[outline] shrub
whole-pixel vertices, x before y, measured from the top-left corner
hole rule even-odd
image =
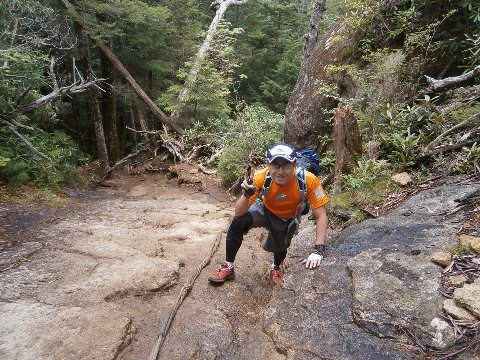
[[[46,160],[29,151],[21,140],[14,136],[6,129],[1,129],[0,134],[0,159],[4,159],[0,164],[0,176],[12,183],[21,183],[32,182],[39,185],[51,187],[55,187],[62,183],[76,183],[83,180],[76,170],[76,166],[86,162],[88,160],[86,156],[82,154],[75,143],[64,133],[60,131],[56,131],[52,133],[48,133],[37,128],[33,134],[24,135],[34,146],[44,152],[51,160]]]
[[[226,183],[233,181],[243,174],[243,169],[256,158],[264,158],[266,152],[272,144],[282,141],[283,135],[284,117],[258,105],[252,105],[245,108],[228,126],[228,131],[223,131],[230,135],[225,137],[224,144],[226,148],[219,161],[217,169],[220,177]]]

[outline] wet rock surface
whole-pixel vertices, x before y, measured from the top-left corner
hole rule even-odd
[[[144,359],[150,356],[159,336],[164,335],[165,341],[158,355],[160,359],[423,359],[424,355],[412,340],[412,334],[423,343],[441,349],[453,340],[451,327],[440,318],[444,299],[439,292],[442,267],[431,262],[431,255],[458,241],[458,213],[445,217],[455,209],[455,200],[479,188],[480,184],[453,183],[418,193],[385,217],[369,220],[339,232],[332,231],[328,238],[326,258],[318,270],[306,270],[299,261],[313,249],[314,223],[305,217],[300,232],[293,242],[285,263],[285,280],[280,286],[274,286],[269,275],[272,255],[260,249],[265,231],[253,229],[245,238],[236,260],[236,279],[219,286],[210,285],[206,280],[225,256],[225,234],[210,264],[203,270],[178,310],[167,333],[164,327],[175,306],[179,292],[209,253],[220,230],[225,230],[232,213],[231,202],[217,202],[221,195],[206,182],[194,180],[193,188],[177,187],[174,182],[154,178],[135,183],[122,196],[119,191],[128,187],[119,180],[115,189],[110,187],[79,201],[76,210],[43,224],[27,240],[0,250],[0,310],[2,314],[0,325],[0,358],[25,359]]]

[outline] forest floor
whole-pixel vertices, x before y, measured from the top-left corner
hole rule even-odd
[[[286,350],[278,346],[278,335],[275,329],[267,329],[260,319],[272,309],[268,307],[270,299],[288,289],[273,285],[269,275],[271,257],[259,247],[266,232],[252,230],[247,236],[237,258],[237,280],[220,286],[210,285],[206,279],[225,257],[225,232],[233,213],[234,198],[213,178],[205,175],[192,166],[182,164],[161,172],[141,170],[137,173],[119,174],[94,190],[68,189],[64,200],[55,207],[28,204],[32,194],[25,193],[23,203],[0,202],[0,336],[0,359],[146,359],[156,352],[155,348],[160,335],[165,342],[158,352],[158,359],[213,359],[219,356],[216,347],[218,343],[230,344],[223,355],[235,359],[255,359],[259,358],[286,359]],[[213,259],[200,274],[178,312],[174,312],[181,291],[213,251]],[[294,270],[301,267],[294,255],[288,255],[285,266]],[[168,332],[165,326],[174,314],[174,319]],[[214,249],[220,235],[220,248]]]

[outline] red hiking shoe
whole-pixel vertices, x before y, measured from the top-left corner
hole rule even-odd
[[[221,264],[219,269],[211,275],[208,279],[209,282],[218,283],[223,283],[226,281],[230,280],[234,280],[235,278],[234,268],[232,266],[231,270],[225,262]]]
[[[280,284],[283,280],[284,273],[280,266],[272,266],[271,272],[272,278],[272,279],[276,284]]]

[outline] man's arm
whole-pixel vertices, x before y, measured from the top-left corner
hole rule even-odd
[[[241,196],[237,201],[235,204],[235,216],[242,216],[246,214],[247,213],[250,206],[249,203],[249,199],[243,195],[241,195]]]
[[[313,213],[317,220],[316,227],[315,249],[307,258],[303,260],[306,268],[313,269],[319,266],[323,259],[323,249],[317,249],[317,245],[324,245],[325,243],[328,221],[325,206],[320,207],[312,210]]]
[[[313,215],[314,215],[317,220],[316,225],[316,234],[315,245],[319,244],[324,245],[325,243],[326,236],[328,223],[328,220],[325,206],[321,206],[321,207],[312,210]]]

